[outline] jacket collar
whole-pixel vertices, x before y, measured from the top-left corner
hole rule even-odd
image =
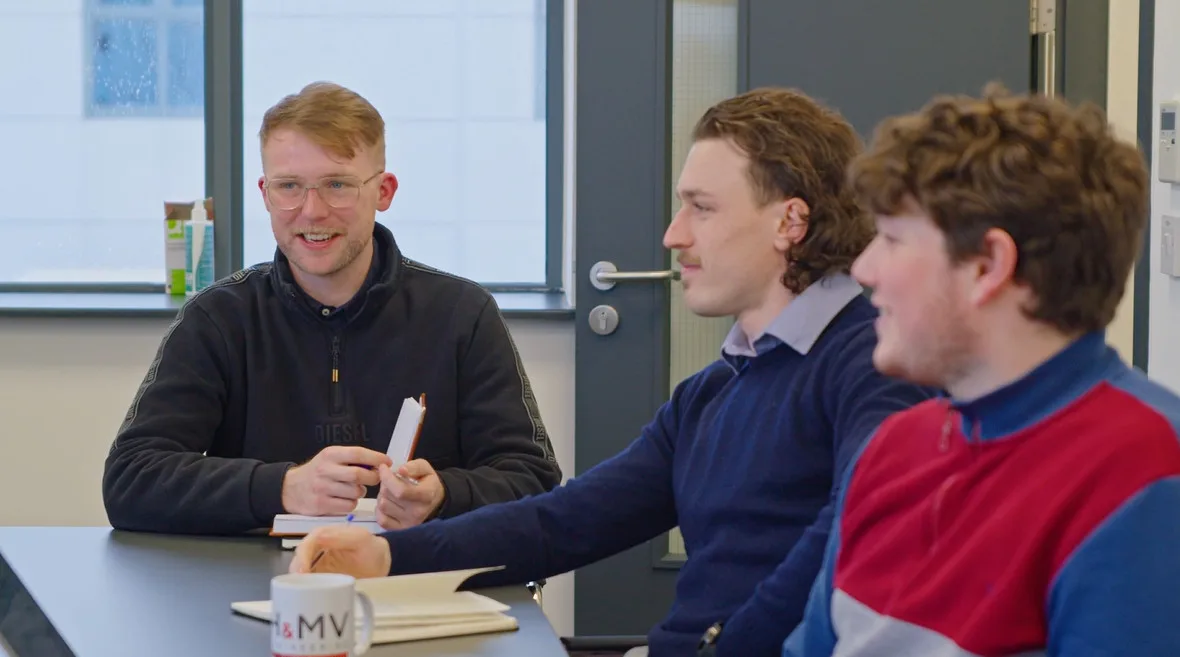
[[[286,304],[295,310],[324,321],[349,323],[371,308],[378,307],[394,294],[398,286],[402,269],[402,255],[390,230],[380,223],[375,223],[373,234],[373,260],[364,282],[354,297],[344,304],[335,308],[325,306],[309,296],[297,283],[292,272],[289,260],[281,250],[276,247],[271,274],[272,282]]]
[[[961,429],[970,439],[985,440],[1001,438],[1030,427],[1071,404],[1100,382],[1109,378],[1124,367],[1116,351],[1106,343],[1104,331],[1095,331],[1082,336],[1020,378],[981,397],[968,401],[952,400],[943,394],[950,409],[961,415]]]

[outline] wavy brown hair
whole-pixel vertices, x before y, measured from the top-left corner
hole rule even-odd
[[[1058,99],[1009,93],[996,83],[985,88],[983,98],[939,96],[917,113],[891,119],[879,125],[869,150],[850,167],[849,184],[873,212],[896,215],[909,198],[916,201],[945,235],[949,257],[954,263],[982,253],[984,233],[996,228],[1010,235],[1018,251],[1014,279],[1032,290],[1036,300],[1024,314],[1068,333],[1104,329],[1113,319],[1146,227],[1150,175],[1138,148],[1117,138],[1100,107],[1087,103],[1075,106]]]
[[[807,203],[810,213],[804,238],[788,250],[783,284],[796,295],[825,275],[849,271],[852,263],[873,238],[872,220],[845,186],[846,169],[851,161],[862,149],[861,140],[851,125],[836,111],[826,107],[797,90],[784,88],[759,88],[722,101],[707,110],[697,123],[693,132],[693,141],[717,138],[730,140],[750,159],[748,173],[759,201],[764,204],[795,197]]]

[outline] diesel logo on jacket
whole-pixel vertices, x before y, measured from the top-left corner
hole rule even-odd
[[[317,445],[366,444],[370,442],[367,433],[366,425],[362,422],[358,423],[340,422],[319,423],[315,427],[315,440]]]

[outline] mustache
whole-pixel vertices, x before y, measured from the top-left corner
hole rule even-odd
[[[676,262],[682,266],[700,266],[701,262],[697,259],[683,256],[678,256]]]

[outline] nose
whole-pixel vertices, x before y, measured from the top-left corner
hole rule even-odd
[[[318,189],[308,189],[303,204],[300,209],[300,212],[303,217],[309,219],[316,219],[326,217],[329,212],[329,207],[322,199],[319,194]]]
[[[686,222],[683,217],[684,211],[682,208],[673,217],[665,232],[663,239],[663,243],[664,247],[670,250],[675,249],[683,249],[689,247],[692,243],[690,231],[687,229]]]
[[[865,249],[854,261],[850,269],[850,273],[853,278],[863,285],[872,287],[873,278],[872,273],[871,260],[876,240],[873,240]]]

